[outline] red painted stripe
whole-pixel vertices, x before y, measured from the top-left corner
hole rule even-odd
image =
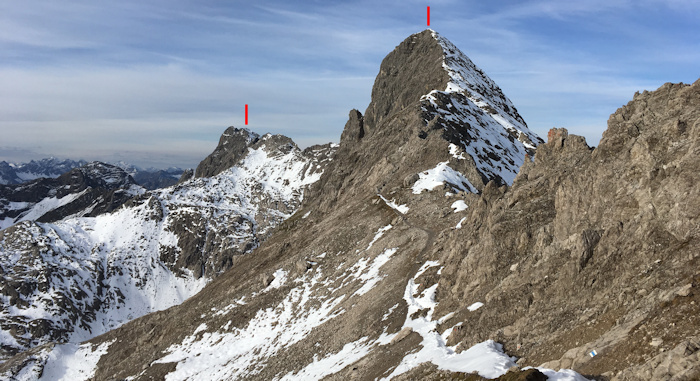
[[[245,104],[245,125],[248,125],[248,104]]]
[[[430,6],[428,6],[427,9],[427,26],[430,26]]]

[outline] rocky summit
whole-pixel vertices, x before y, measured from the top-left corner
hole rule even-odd
[[[409,37],[384,59],[372,91],[372,100],[364,114],[352,109],[337,148],[329,145],[300,151],[288,138],[229,128],[212,154],[182,184],[135,198],[118,211],[91,219],[67,219],[51,224],[25,222],[2,232],[0,243],[4,281],[2,336],[5,355],[0,374],[9,379],[134,380],[483,380],[696,380],[700,378],[700,266],[699,233],[700,84],[666,84],[657,90],[640,94],[613,114],[598,148],[563,129],[552,129],[546,143],[530,131],[512,103],[490,78],[443,36],[428,30]],[[118,316],[141,305],[132,318],[104,320],[102,316]],[[61,264],[75,261],[99,274]],[[56,313],[65,318],[54,324],[47,316]],[[152,303],[174,293],[167,303]],[[40,327],[37,310],[48,323]]]

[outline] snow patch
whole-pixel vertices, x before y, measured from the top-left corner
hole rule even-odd
[[[467,307],[467,309],[471,312],[475,311],[477,310],[483,306],[485,305],[481,302],[476,302]]]
[[[396,304],[390,308],[389,309],[383,316],[382,321],[386,321],[393,312],[399,305],[398,303]]]
[[[27,221],[33,221],[38,219],[49,211],[57,209],[70,203],[82,196],[89,190],[85,188],[82,192],[70,194],[60,198],[53,197],[45,198],[36,204],[19,218],[14,222]]]
[[[458,200],[453,203],[452,202],[451,208],[454,209],[454,213],[460,212],[466,210],[468,207],[465,201],[461,200]]]
[[[57,345],[49,355],[48,360],[44,368],[42,376],[39,380],[46,380],[57,381],[61,380],[70,381],[78,381],[91,379],[94,375],[98,361],[107,351],[114,340],[100,344],[97,348],[93,349],[93,345],[89,343],[81,344],[67,344]]]
[[[356,264],[357,270],[353,276],[357,279],[363,281],[363,285],[352,296],[360,296],[365,294],[371,290],[380,281],[385,277],[379,273],[380,268],[390,260],[393,255],[397,252],[398,248],[393,248],[391,249],[387,249],[381,254],[375,257],[371,264],[367,266],[365,261],[361,260]]]
[[[466,158],[463,152],[460,152],[460,148],[456,145],[450,142],[449,147],[449,151],[452,156],[453,157],[460,160],[465,160]]]
[[[265,292],[282,287],[285,283],[287,279],[287,271],[286,271],[282,269],[277,269],[273,274],[274,278],[271,283],[267,286],[263,292]]]
[[[446,183],[453,187],[454,189],[473,193],[478,193],[478,191],[469,181],[464,175],[448,166],[448,162],[446,161],[438,164],[435,168],[419,173],[419,178],[414,184],[412,188],[414,194],[419,194],[425,190],[431,190]]]
[[[389,230],[393,227],[391,224],[388,225],[379,229],[372,240],[369,244],[366,250],[369,250],[373,245],[375,243]]]
[[[400,205],[396,204],[394,200],[393,199],[390,201],[388,200],[380,194],[377,195],[387,204],[385,205],[387,205],[402,214],[406,214],[409,210],[409,207],[405,204]]]
[[[548,377],[548,381],[590,381],[578,373],[570,369],[561,369],[557,371],[550,369],[537,367],[537,369]],[[524,370],[531,369],[528,367],[524,368]]]
[[[437,330],[437,325],[448,320],[453,315],[449,314],[438,320],[432,319],[437,304],[435,297],[437,283],[419,293],[419,285],[415,282],[427,269],[440,264],[434,261],[428,261],[419,270],[413,278],[409,280],[404,293],[404,299],[408,306],[405,322],[403,328],[409,327],[415,332],[421,335],[422,339],[420,350],[406,355],[401,362],[385,380],[389,380],[408,371],[424,362],[430,362],[436,365],[439,369],[457,372],[470,373],[476,371],[483,377],[490,378],[496,378],[506,373],[509,368],[516,365],[515,358],[504,353],[502,345],[491,340],[477,344],[464,351],[457,353],[456,346],[447,346],[446,341],[453,328],[462,324],[460,323],[447,330],[441,335]],[[586,378],[567,378],[581,376],[570,370],[562,370],[558,372],[551,370],[546,370],[550,379],[573,381],[582,381]],[[427,309],[427,313],[412,319],[416,312]]]

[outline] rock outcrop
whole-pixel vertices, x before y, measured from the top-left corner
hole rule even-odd
[[[612,115],[598,148],[588,148],[584,139],[559,128],[550,131],[548,143],[539,146],[533,162],[526,162],[511,188],[486,187],[481,198],[472,198],[460,229],[447,234],[438,261],[445,266],[439,279],[439,314],[458,311],[452,318],[464,323],[448,337],[447,344],[467,347],[489,338],[503,343],[507,352],[520,358],[517,364],[554,368],[572,368],[583,374],[603,376],[613,380],[694,379],[700,376],[696,342],[699,338],[700,296],[696,290],[700,280],[698,246],[700,195],[694,184],[698,181],[700,122],[700,80],[692,85],[666,84],[654,92],[644,92]],[[472,312],[468,308],[474,301],[484,302],[484,307]]]
[[[198,165],[194,173],[194,177],[210,177],[216,175],[238,163],[246,155],[249,146],[258,141],[259,135],[247,129],[240,129],[232,126],[227,128],[220,138],[218,145],[213,152]]]

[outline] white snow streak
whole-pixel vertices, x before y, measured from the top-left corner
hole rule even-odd
[[[336,307],[345,297],[333,297],[312,302],[315,287],[323,276],[318,269],[313,276],[306,275],[296,281],[300,285],[291,290],[287,296],[276,306],[259,311],[244,328],[235,328],[229,332],[205,332],[188,336],[181,344],[175,344],[168,348],[169,354],[157,361],[161,363],[178,362],[177,369],[166,376],[166,380],[176,380],[197,379],[220,380],[234,379],[247,375],[255,375],[265,366],[266,360],[284,348],[291,346],[304,338],[312,329],[341,314],[342,310],[336,311]]]
[[[406,214],[409,210],[409,208],[406,204],[400,205],[396,204],[394,200],[393,199],[390,201],[388,200],[380,194],[377,195],[387,204],[385,205],[387,205],[402,214]]]
[[[391,224],[388,225],[379,229],[372,240],[369,244],[366,250],[369,250],[373,245],[375,243],[389,230],[393,227]]]
[[[381,254],[375,257],[370,265],[366,267],[366,261],[360,260],[356,265],[358,268],[355,274],[353,274],[355,278],[363,281],[362,287],[355,292],[352,296],[360,296],[365,294],[369,291],[384,278],[379,272],[380,268],[390,260],[393,255],[397,252],[398,248],[393,248],[391,249],[387,249]]]
[[[286,271],[282,269],[278,269],[273,274],[274,278],[271,283],[267,286],[264,292],[270,291],[270,290],[279,288],[284,285],[287,279],[287,271]]]
[[[328,375],[336,373],[351,364],[359,360],[368,354],[371,348],[374,343],[368,343],[368,338],[365,337],[359,340],[345,344],[342,350],[337,353],[329,355],[321,359],[315,358],[313,362],[297,373],[289,373],[282,378],[281,381],[306,380],[319,380]]]
[[[474,193],[479,193],[464,175],[448,166],[448,162],[441,162],[434,168],[419,173],[419,178],[412,187],[413,194],[419,194],[425,190],[431,190],[446,183],[450,185],[454,189]]]
[[[456,352],[456,346],[447,346],[446,341],[453,327],[440,334],[437,330],[438,324],[446,321],[454,315],[448,314],[437,320],[431,320],[436,306],[435,295],[437,284],[431,286],[418,293],[419,284],[415,282],[428,268],[438,266],[438,262],[428,261],[419,270],[413,278],[409,280],[404,293],[404,299],[409,307],[403,327],[408,327],[422,336],[421,348],[417,352],[409,353],[385,380],[389,380],[425,362],[430,362],[436,365],[440,369],[458,372],[470,373],[476,371],[482,376],[488,378],[496,378],[507,372],[510,367],[515,366],[515,358],[505,354],[501,344],[488,340],[459,353]],[[562,370],[558,372],[547,369],[539,369],[548,375],[551,380],[570,381],[582,381],[586,379],[571,370]],[[428,309],[427,313],[414,319],[410,317],[422,309]],[[462,324],[458,323],[455,327]]]

